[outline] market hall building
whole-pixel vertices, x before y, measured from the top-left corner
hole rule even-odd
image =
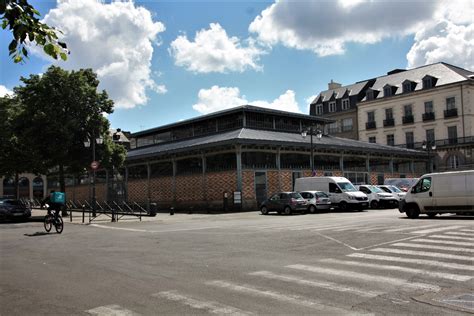
[[[310,128],[324,130],[324,126],[332,121],[318,117],[246,105],[163,126],[138,132],[131,135],[131,148],[128,152],[124,171],[123,184],[125,200],[146,204],[155,203],[161,208],[173,207],[184,210],[255,210],[265,198],[279,191],[292,191],[296,177],[312,176],[310,157],[314,157],[314,176],[345,176],[354,183],[382,183],[385,177],[417,177],[426,172],[428,157],[426,152],[369,143],[325,135],[321,137],[302,136],[302,132]],[[110,193],[107,188],[99,198],[109,199]]]

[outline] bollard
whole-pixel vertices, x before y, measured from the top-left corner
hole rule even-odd
[[[154,217],[157,215],[157,203],[150,203],[149,206],[149,216]]]
[[[73,211],[69,210],[70,218],[70,222],[72,222],[72,212]]]
[[[85,205],[83,205],[82,208],[82,222],[84,225],[85,219]]]
[[[112,219],[111,220],[112,222],[116,222],[115,217],[115,212],[114,208],[111,209],[112,215]]]
[[[174,207],[171,207],[170,210],[170,215],[174,215]]]

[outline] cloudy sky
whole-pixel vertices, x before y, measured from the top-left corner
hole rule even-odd
[[[63,38],[72,52],[67,62],[55,62],[36,52],[23,66],[10,61],[7,48],[11,34],[0,30],[1,52],[0,95],[8,94],[19,82],[19,77],[41,73],[54,62],[65,69],[93,68],[101,81],[100,88],[106,90],[115,103],[115,111],[109,118],[113,127],[133,131],[142,130],[194,117],[215,111],[246,104],[304,113],[308,113],[308,104],[316,94],[327,88],[327,83],[332,80],[344,84],[348,84],[382,75],[395,68],[411,68],[442,61],[474,71],[474,0],[409,0],[259,1],[160,1],[156,0],[119,2],[87,0],[69,0],[47,1],[29,0],[41,12],[45,22],[62,30]]]

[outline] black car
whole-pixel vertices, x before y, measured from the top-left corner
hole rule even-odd
[[[0,197],[0,219],[28,219],[31,215],[31,208],[21,201],[13,198]]]
[[[294,192],[281,192],[273,195],[268,199],[263,202],[260,207],[261,213],[266,216],[270,212],[276,212],[279,214],[284,213],[282,214],[289,215],[295,212],[306,213],[307,209],[307,203],[305,199],[298,193]]]

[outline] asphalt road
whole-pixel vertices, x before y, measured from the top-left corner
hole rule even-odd
[[[169,314],[314,314],[322,315],[371,314],[465,315],[474,313],[474,221],[470,218],[445,215],[431,220],[426,217],[410,220],[396,210],[372,210],[365,212],[283,216],[274,215],[264,216],[256,212],[248,213],[215,215],[159,214],[154,218],[122,220],[116,224],[100,218],[91,225],[66,222],[63,234],[45,233],[39,213],[29,222],[0,224],[0,315],[146,315]]]

